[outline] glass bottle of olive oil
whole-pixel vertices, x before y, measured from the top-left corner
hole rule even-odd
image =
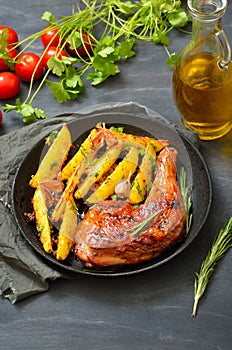
[[[229,132],[232,126],[232,73],[231,50],[226,36],[222,28],[222,24],[221,19],[226,10],[227,4],[227,0],[188,0],[188,9],[192,19],[192,38],[190,42],[183,50],[180,54],[174,69],[173,76],[173,94],[175,102],[181,116],[182,125],[187,129],[195,131],[202,140],[209,140],[218,138]]]

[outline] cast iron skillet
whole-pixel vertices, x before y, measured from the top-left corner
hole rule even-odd
[[[188,247],[200,231],[208,215],[212,198],[212,189],[210,177],[208,169],[201,155],[194,145],[186,138],[167,125],[152,119],[146,119],[142,117],[129,114],[114,113],[108,114],[101,113],[93,115],[89,117],[79,117],[77,114],[77,119],[68,124],[74,144],[80,145],[89,132],[99,121],[104,122],[107,126],[123,126],[125,132],[144,136],[150,136],[159,139],[166,139],[170,140],[170,144],[178,149],[178,154],[177,171],[183,165],[187,173],[188,184],[192,185],[192,200],[193,204],[192,209],[193,219],[192,226],[188,234],[183,241],[157,258],[141,264],[136,265],[124,266],[116,270],[104,271],[87,270],[80,261],[76,260],[74,256],[70,255],[64,262],[57,261],[52,255],[48,254],[44,251],[38,238],[34,224],[27,221],[23,213],[32,211],[31,199],[35,191],[28,185],[30,177],[35,174],[41,160],[41,156],[44,151],[44,138],[33,147],[26,156],[19,167],[14,180],[12,193],[13,209],[16,220],[24,237],[33,248],[39,254],[55,267],[60,268],[68,272],[102,276],[116,276],[129,275],[145,271],[159,266],[169,261],[175,257]]]

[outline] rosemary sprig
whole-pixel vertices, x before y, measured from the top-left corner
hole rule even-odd
[[[215,238],[213,242],[212,246],[207,255],[204,261],[202,262],[199,273],[196,273],[196,278],[194,284],[194,303],[193,307],[192,316],[196,316],[197,312],[198,304],[200,299],[203,295],[205,291],[211,276],[215,269],[218,261],[223,257],[226,252],[232,245],[232,216],[225,224],[223,228],[219,232]]]
[[[133,228],[133,233],[132,231],[131,236],[134,236],[135,235],[145,228],[151,220],[157,216],[161,211],[160,209],[159,211],[155,212],[151,215],[145,220]]]
[[[186,233],[188,233],[190,229],[192,221],[192,215],[191,210],[192,206],[191,193],[191,187],[193,186],[187,186],[187,182],[186,180],[187,176],[184,167],[181,167],[180,172],[180,177],[179,182],[181,194],[183,201],[184,206],[186,214]]]

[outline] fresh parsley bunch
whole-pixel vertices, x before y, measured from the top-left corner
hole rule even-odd
[[[94,86],[103,83],[106,79],[119,73],[119,62],[135,56],[134,45],[137,41],[151,41],[157,44],[163,45],[168,55],[167,62],[169,68],[173,66],[177,57],[177,53],[170,53],[168,49],[169,42],[168,33],[175,28],[182,29],[188,22],[188,17],[179,0],[147,0],[135,1],[107,0],[103,1],[97,0],[82,0],[81,6],[76,3],[76,7],[70,16],[63,16],[58,19],[53,16],[51,12],[45,11],[41,19],[46,21],[51,29],[57,28],[60,40],[57,54],[48,61],[48,69],[38,87],[33,91],[34,85],[32,80],[30,84],[28,94],[24,102],[17,98],[16,105],[5,104],[4,112],[15,111],[22,115],[24,123],[30,123],[41,118],[46,118],[45,112],[38,108],[33,108],[33,101],[44,84],[48,85],[52,94],[58,103],[64,103],[69,100],[75,100],[85,89],[84,78]],[[77,53],[76,57],[59,57],[59,53],[69,44],[73,50],[82,43],[82,33],[86,33],[91,39],[91,52],[86,51],[87,55],[83,57]],[[44,33],[47,29],[41,31],[30,36],[16,46],[26,44],[26,49]]]

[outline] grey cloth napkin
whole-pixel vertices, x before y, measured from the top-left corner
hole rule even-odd
[[[0,295],[7,298],[13,303],[32,295],[38,293],[48,290],[49,286],[49,281],[59,278],[68,278],[71,277],[53,268],[44,261],[23,238],[17,225],[11,207],[11,194],[14,177],[18,167],[25,156],[28,152],[39,140],[43,138],[53,130],[59,127],[65,122],[67,123],[83,116],[90,116],[96,113],[113,113],[111,112],[127,113],[145,118],[160,120],[161,122],[169,124],[167,120],[155,112],[150,110],[145,107],[133,102],[127,103],[119,103],[104,105],[97,105],[74,114],[70,114],[52,117],[42,120],[11,133],[0,137],[0,161],[1,165],[0,174]],[[191,132],[187,132],[187,136],[195,145],[198,141],[197,136]]]

